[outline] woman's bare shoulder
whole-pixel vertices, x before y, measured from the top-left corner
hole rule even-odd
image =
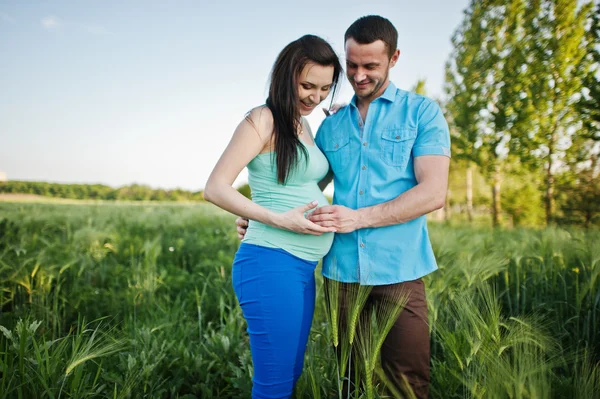
[[[254,129],[264,141],[268,140],[272,136],[273,132],[273,115],[271,110],[265,105],[261,105],[254,108],[249,111],[246,116],[245,119]]]

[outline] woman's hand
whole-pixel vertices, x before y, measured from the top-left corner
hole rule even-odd
[[[243,237],[244,239],[249,224],[249,220],[247,218],[239,217],[236,220],[236,226],[238,235],[238,239],[243,240]]]
[[[277,214],[274,215],[274,225],[279,228],[302,234],[308,234],[320,236],[324,233],[333,232],[337,230],[332,227],[323,227],[316,224],[306,218],[305,213],[317,207],[318,203],[316,200],[308,204],[296,207],[286,212]]]
[[[320,236],[324,233],[332,232],[336,232],[336,229],[332,227],[323,227],[307,219],[305,213],[313,209],[319,204],[316,200],[311,203],[294,208],[284,213],[277,213],[272,215],[273,224],[275,227],[291,231],[302,234],[308,234]],[[239,239],[242,240],[245,236],[249,223],[248,219],[239,216],[236,220],[236,227]]]

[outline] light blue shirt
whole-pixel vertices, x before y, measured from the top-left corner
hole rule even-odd
[[[365,122],[361,119],[354,96],[351,103],[323,121],[315,138],[316,143],[326,156],[334,175],[334,191],[333,204],[355,209],[376,205],[392,200],[417,185],[414,169],[414,157],[429,155],[450,156],[450,137],[447,123],[438,104],[426,97],[398,89],[391,82],[382,95],[370,103]],[[426,219],[424,215],[406,223],[383,227],[362,229],[346,234],[336,233],[331,250],[323,260],[323,276],[343,282],[359,282],[366,285],[384,285],[417,279],[438,269],[428,234]]]

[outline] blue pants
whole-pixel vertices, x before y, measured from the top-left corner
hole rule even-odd
[[[294,387],[302,372],[306,346],[312,322],[315,302],[315,284],[314,271],[317,263],[299,258],[283,250],[242,243],[234,259],[232,274],[233,287],[240,304],[247,323],[254,369],[252,399],[267,398],[271,399],[290,398]]]

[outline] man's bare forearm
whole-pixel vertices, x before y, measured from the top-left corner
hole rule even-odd
[[[433,181],[425,183],[421,183],[392,200],[378,205],[358,209],[359,221],[358,228],[373,228],[399,224],[404,223],[443,207],[445,202],[447,186],[438,182]]]

